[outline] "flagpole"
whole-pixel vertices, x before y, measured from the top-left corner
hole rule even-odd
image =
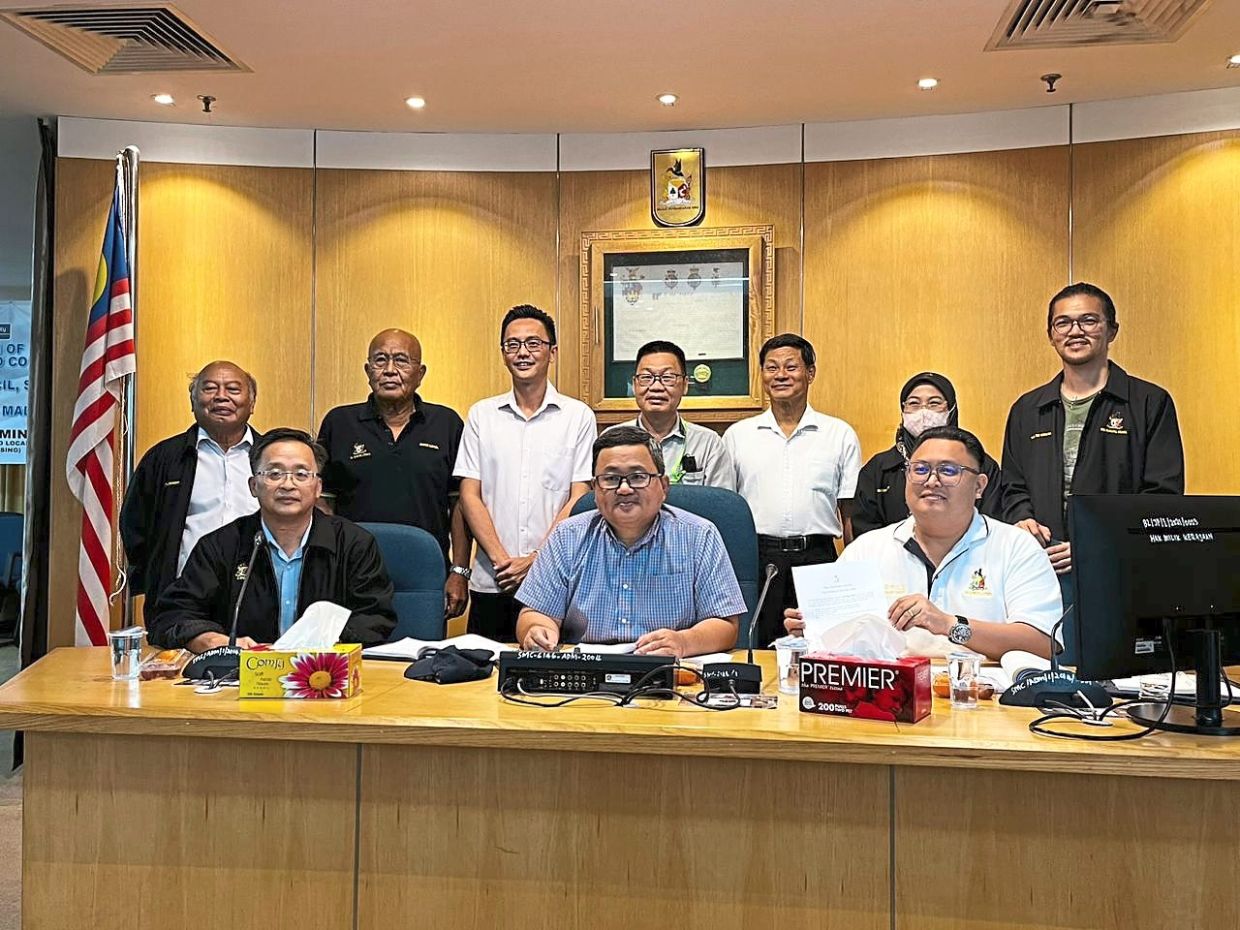
[[[138,188],[139,148],[130,145],[117,154],[117,184],[120,191],[121,226],[124,232],[129,270],[131,311],[133,315],[135,354],[137,342],[138,273],[137,264]],[[129,481],[134,469],[134,434],[136,427],[136,375],[128,375],[125,380],[124,396],[121,408],[118,435],[119,446],[117,459],[119,468],[115,482],[114,513],[119,515]],[[120,532],[113,536],[113,563],[117,568],[112,597],[120,597],[124,627],[135,625],[133,600],[128,591],[128,567]]]

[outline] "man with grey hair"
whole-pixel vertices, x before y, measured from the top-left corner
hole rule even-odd
[[[142,458],[131,479],[121,511],[120,530],[129,564],[128,571],[130,594],[144,594],[152,607],[159,594],[178,576],[199,538],[258,508],[248,484],[251,473],[249,453],[258,436],[249,426],[258,388],[252,375],[232,361],[218,360],[205,365],[189,382],[189,400],[195,423],[184,432],[155,444]]]
[[[598,510],[566,518],[553,529],[515,597],[522,606],[517,625],[517,638],[523,649],[551,650],[562,642],[599,643],[633,643],[635,653],[686,657],[731,649],[737,638],[739,617],[747,610],[719,531],[708,520],[665,504],[668,482],[660,444],[641,428],[620,425],[603,433],[593,444],[593,484]]]

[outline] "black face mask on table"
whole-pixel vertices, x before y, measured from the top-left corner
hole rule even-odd
[[[491,651],[484,649],[459,649],[453,645],[441,648],[425,647],[420,651],[418,660],[407,667],[403,677],[413,680],[447,684],[484,680],[490,677],[494,664]]]

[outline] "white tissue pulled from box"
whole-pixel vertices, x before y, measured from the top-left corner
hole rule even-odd
[[[349,609],[327,601],[317,601],[308,606],[302,616],[272,644],[272,649],[286,651],[331,649],[338,641],[351,613]]]
[[[833,626],[820,633],[816,640],[806,637],[812,651],[823,651],[834,654],[854,656],[859,658],[890,661],[898,659],[905,652],[906,642],[905,634],[893,627],[885,616],[877,616],[872,614],[854,618]]]

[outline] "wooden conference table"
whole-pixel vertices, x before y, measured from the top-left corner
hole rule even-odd
[[[503,703],[489,682],[442,687],[403,680],[403,664],[366,662],[361,696],[341,702],[239,701],[230,691],[204,696],[166,682],[113,683],[105,649],[60,649],[0,688],[0,727],[26,729],[23,910],[25,930],[236,928],[706,928],[1234,928],[1240,925],[1240,742],[1165,734],[1113,745],[1034,738],[1025,729],[1034,712],[989,704],[961,713],[938,701],[931,718],[913,725],[810,716],[785,698],[777,710],[704,711],[685,706],[618,708],[587,701],[552,711]]]

